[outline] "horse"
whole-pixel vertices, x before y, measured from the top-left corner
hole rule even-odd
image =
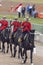
[[[33,50],[35,46],[34,43],[34,34],[35,30],[31,30],[30,32],[25,34],[25,36],[22,32],[23,35],[21,41],[22,39],[21,43],[19,40],[20,45],[18,46],[22,47],[20,48],[24,50],[22,52],[22,56],[21,56],[24,64],[25,62],[26,64],[27,58],[27,50],[28,50],[32,51],[30,53],[30,57],[31,65],[32,65],[33,61],[32,63],[33,54]],[[20,38],[19,37],[19,39],[20,39]]]
[[[7,43],[7,51],[6,52],[8,53],[10,40],[9,37],[11,29],[9,25],[3,32],[3,42],[2,49],[3,47],[2,52],[4,49],[4,54],[5,52],[5,46],[4,45],[6,41]]]
[[[0,50],[1,48],[1,41],[2,43],[2,52],[6,53],[5,52],[4,49],[5,49],[4,45],[4,41],[3,30],[0,30]]]
[[[18,58],[19,58],[19,54],[21,50],[18,42],[18,38],[21,37],[22,37],[22,35],[21,28],[19,28],[16,32],[12,33],[11,37],[10,41],[11,39],[10,48],[11,52],[11,56],[15,57],[16,55],[16,47],[19,46],[18,54]],[[12,53],[12,43],[14,46],[14,56]]]
[[[14,46],[14,58],[16,55],[16,48],[18,44],[19,48],[18,54],[19,52],[18,56],[18,58],[21,53],[21,58],[24,59],[23,63],[26,63],[27,59],[27,50],[28,50],[32,51],[30,53],[30,57],[31,61],[30,59],[32,65],[33,61],[32,63],[33,53],[33,48],[35,47],[34,42],[34,34],[35,30],[31,30],[30,32],[25,34],[25,37],[24,35],[21,30],[23,30],[21,28],[17,30],[14,34],[12,38],[12,39]],[[11,55],[12,53],[12,45],[11,47]],[[23,48],[23,52],[22,50]]]

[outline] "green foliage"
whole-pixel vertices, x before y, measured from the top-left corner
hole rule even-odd
[[[34,18],[32,17],[30,19],[29,17],[29,21],[32,23],[37,24],[43,24],[43,19],[38,18]],[[7,19],[13,19],[17,17],[17,15],[0,15],[0,19],[4,16],[6,16]],[[23,21],[26,19],[24,18],[20,17],[22,18],[18,18],[18,20]]]

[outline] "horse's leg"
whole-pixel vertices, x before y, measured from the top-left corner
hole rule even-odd
[[[5,52],[5,42],[3,42],[2,45],[2,52],[6,53]]]
[[[19,46],[18,54],[18,58],[20,58],[20,54],[22,58],[22,48]]]
[[[0,42],[0,50],[1,48],[1,40]]]
[[[9,49],[9,43],[7,41],[7,49],[6,53],[8,53]]]
[[[33,49],[31,49],[30,56],[30,61],[31,65],[33,65],[32,59],[33,61],[32,57],[33,59]]]
[[[12,49],[12,43],[10,43],[10,46],[11,56],[13,56]]]
[[[17,45],[14,45],[14,58],[16,55],[16,49]]]
[[[27,50],[24,50],[24,56],[25,54],[24,63],[26,63],[27,57]]]
[[[23,59],[22,63],[26,63],[27,59],[27,50],[24,49],[22,52],[22,61]]]
[[[20,47],[19,45],[18,52],[18,58],[20,58]]]

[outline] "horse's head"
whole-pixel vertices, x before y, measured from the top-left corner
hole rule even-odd
[[[16,32],[18,31],[15,32],[13,38],[14,36],[14,40],[16,38],[18,33]]]
[[[23,39],[26,41],[27,40],[29,40],[29,33],[27,33],[25,34]]]
[[[22,39],[20,38],[18,38],[18,42],[21,43],[22,41]]]
[[[23,39],[22,36],[22,32],[21,34],[18,38],[18,42],[21,43]]]

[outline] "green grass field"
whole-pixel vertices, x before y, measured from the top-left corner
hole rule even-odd
[[[35,18],[31,17],[29,21],[32,23],[37,24],[43,24],[43,19]],[[0,19],[4,16],[6,16],[7,19],[13,19],[17,17],[18,16],[10,15],[0,15]],[[26,19],[24,18],[20,17],[22,18],[17,18],[21,21],[24,21]]]
[[[28,2],[40,4],[43,4],[43,0],[12,0],[10,1],[19,2]]]

